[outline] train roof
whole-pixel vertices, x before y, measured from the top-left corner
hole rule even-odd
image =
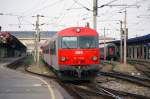
[[[69,27],[71,28],[67,28],[58,32],[58,35],[61,36],[98,36],[98,33],[93,29],[86,27]]]

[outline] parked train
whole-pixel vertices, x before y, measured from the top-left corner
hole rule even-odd
[[[45,42],[41,48],[42,50],[42,57],[45,62],[55,70],[57,71],[57,73],[61,79],[65,79],[82,80],[90,80],[95,76],[97,71],[98,71],[100,62],[99,57],[100,59],[100,51],[98,45],[98,37],[99,37],[98,33],[94,30],[87,27],[71,27],[60,31],[56,35]]]
[[[106,43],[108,44],[103,45],[105,44],[100,44],[99,46],[101,54],[100,57],[100,59],[105,60],[112,60],[110,59],[116,60],[117,58],[117,46],[113,43]],[[105,50],[105,51],[104,52],[104,50]],[[104,53],[105,53],[105,54],[104,55]],[[106,56],[105,57],[105,55],[106,55]]]

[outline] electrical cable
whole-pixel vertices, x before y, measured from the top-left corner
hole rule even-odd
[[[41,11],[47,8],[52,7],[58,4],[59,3],[63,2],[65,0],[58,0],[52,3],[42,7],[43,8],[39,8],[32,12],[27,14],[28,15],[36,12]]]
[[[89,11],[93,11],[92,10],[80,3],[76,0],[73,0],[73,1],[82,7]]]
[[[25,10],[27,11],[22,12],[22,14],[24,14],[28,12],[28,13],[31,12],[33,11],[31,10],[35,10],[34,9],[38,7],[36,6],[43,5],[44,5],[45,1],[45,0],[37,2],[34,6],[30,7],[32,8]]]

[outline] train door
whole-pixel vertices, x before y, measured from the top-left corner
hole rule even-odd
[[[109,49],[109,53],[112,57],[114,54],[114,47],[110,47]]]
[[[52,55],[53,51],[52,48],[53,50],[53,42],[51,40],[50,45],[50,65],[52,65],[52,61],[53,59]]]
[[[111,61],[112,57],[113,59],[115,55],[115,47],[112,47],[112,46],[108,48],[108,54]]]
[[[57,49],[57,41],[55,40],[53,41],[52,42],[52,50],[51,48],[52,52],[51,55],[52,59],[51,62],[53,66],[53,69],[54,67],[57,71],[58,69],[58,62]]]

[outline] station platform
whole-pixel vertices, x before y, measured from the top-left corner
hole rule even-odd
[[[131,59],[127,58],[128,61],[136,61],[149,62],[150,64],[150,59]]]
[[[5,66],[7,65],[14,62],[15,61],[19,59],[20,58],[6,58],[4,59],[0,59],[0,99],[56,99],[52,89],[51,88],[44,80],[42,80],[39,78],[31,76],[32,75],[22,73],[8,68]],[[60,99],[62,99],[61,97]]]

